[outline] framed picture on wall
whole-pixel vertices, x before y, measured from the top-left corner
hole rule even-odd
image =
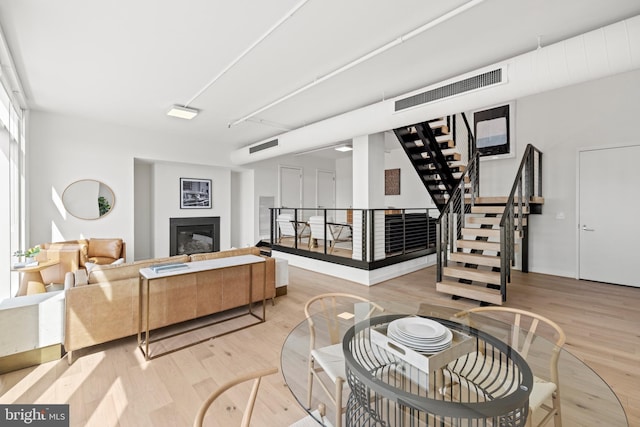
[[[474,133],[476,140],[476,145],[481,159],[494,159],[515,156],[513,136],[514,110],[514,103],[512,102],[507,104],[501,105],[478,111],[473,112],[474,128]]]
[[[208,209],[212,208],[212,179],[180,178],[180,209]]]
[[[389,169],[385,170],[385,195],[400,195],[400,169],[399,168],[395,169]]]

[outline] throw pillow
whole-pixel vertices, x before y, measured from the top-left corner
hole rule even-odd
[[[85,262],[85,266],[87,273],[88,275],[96,264],[97,265],[96,263],[92,262]]]
[[[124,258],[120,258],[115,261],[110,264],[112,265],[117,265],[124,264]]]

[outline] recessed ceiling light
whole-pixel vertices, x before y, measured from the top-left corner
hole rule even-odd
[[[335,147],[335,150],[342,152],[345,152],[352,151],[352,147],[348,145],[345,145],[341,146]]]
[[[197,116],[199,112],[199,110],[193,108],[176,105],[173,105],[171,109],[167,113],[167,115],[179,118],[190,120]]]

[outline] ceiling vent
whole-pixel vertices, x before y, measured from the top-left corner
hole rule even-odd
[[[498,84],[503,82],[503,69],[499,68],[448,84],[396,101],[395,102],[395,111],[400,111],[409,108],[439,100],[481,88]]]
[[[275,139],[270,141],[250,147],[249,149],[249,153],[251,154],[257,152],[270,148],[278,146],[278,139]]]

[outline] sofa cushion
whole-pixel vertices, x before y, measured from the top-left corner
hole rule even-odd
[[[110,265],[97,265],[92,268],[88,278],[88,284],[120,280],[131,278],[139,276],[139,270],[155,264],[167,262],[189,262],[189,255],[179,255],[177,256],[136,261],[131,263],[126,263],[118,265],[108,264]]]
[[[121,257],[123,243],[122,239],[113,239],[93,238],[89,240],[88,254],[91,262],[94,262],[98,264],[106,263],[110,263]]]

